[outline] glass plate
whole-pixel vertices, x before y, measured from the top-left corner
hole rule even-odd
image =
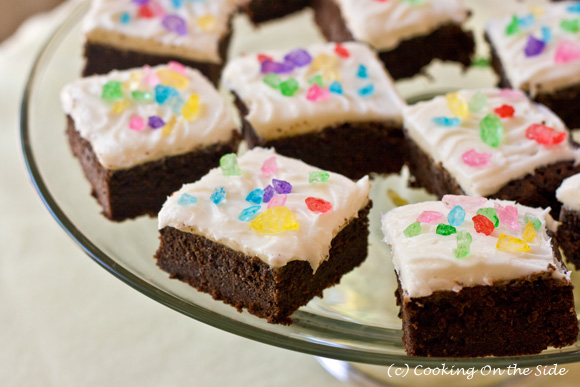
[[[374,180],[371,194],[374,204],[371,216],[371,231],[369,257],[363,265],[344,277],[341,284],[325,291],[323,299],[316,298],[293,315],[294,324],[287,326],[272,325],[247,313],[242,313],[176,280],[169,279],[166,273],[157,268],[153,255],[158,245],[157,219],[146,218],[120,223],[110,222],[103,217],[96,202],[90,195],[90,186],[84,178],[79,164],[70,152],[65,134],[65,117],[60,107],[59,92],[62,86],[78,77],[82,64],[80,21],[89,7],[87,2],[80,5],[54,34],[40,53],[32,70],[23,98],[21,116],[21,143],[29,174],[42,200],[57,222],[97,263],[121,280],[147,296],[177,311],[207,324],[250,339],[319,356],[361,363],[436,366],[444,362],[462,367],[491,365],[499,367],[516,363],[520,366],[580,361],[580,343],[560,350],[550,349],[539,355],[520,357],[466,359],[450,359],[406,357],[401,340],[402,332],[394,295],[396,283],[388,249],[381,239],[379,216],[393,206],[386,193],[390,188],[413,203],[431,198],[422,191],[408,189],[406,185],[408,174],[404,170],[401,176],[380,177]],[[311,19],[311,13],[304,12],[290,19],[253,31],[244,17],[235,19],[236,32],[232,42],[232,55],[257,49],[286,48],[322,40]],[[493,85],[496,81],[489,69],[472,68],[465,75],[457,66],[435,64],[428,69],[433,81],[423,77],[397,84],[405,98],[413,99],[460,87],[476,87]],[[474,1],[469,4],[480,9],[475,13],[484,20],[489,17],[493,7],[482,8],[483,2]],[[474,18],[470,22],[474,28],[483,23]]]

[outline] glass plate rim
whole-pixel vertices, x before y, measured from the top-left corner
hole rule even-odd
[[[41,47],[35,58],[27,79],[21,101],[19,135],[21,151],[28,176],[35,190],[46,209],[59,225],[84,252],[101,267],[120,280],[142,294],[178,312],[205,324],[248,339],[290,350],[338,360],[379,365],[413,366],[439,366],[443,363],[460,367],[481,367],[485,366],[504,367],[517,363],[519,367],[570,363],[580,361],[580,349],[537,355],[510,357],[460,358],[414,357],[360,350],[330,344],[322,340],[309,341],[269,331],[240,321],[236,321],[200,306],[186,302],[148,283],[120,265],[105,253],[77,228],[60,207],[51,194],[42,176],[37,164],[30,138],[29,126],[30,100],[38,75],[43,65],[67,34],[87,11],[90,3],[88,0],[80,3],[49,36],[47,40]],[[316,317],[303,312],[300,320],[308,324],[309,320],[316,327]]]

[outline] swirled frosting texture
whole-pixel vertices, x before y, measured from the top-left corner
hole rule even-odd
[[[264,82],[265,78],[258,55],[249,55],[232,60],[226,67],[223,74],[222,81],[226,87],[236,93],[248,108],[246,119],[261,138],[271,139],[319,131],[329,126],[351,122],[389,121],[398,124],[402,123],[401,109],[405,104],[395,88],[392,81],[374,52],[365,45],[358,43],[343,43],[343,56],[337,54],[336,43],[311,45],[305,49],[313,59],[311,64],[300,67],[296,67],[290,72],[278,75],[283,82],[293,77],[298,83],[299,88],[293,96],[287,96]],[[328,94],[328,98],[314,101],[308,99],[312,78],[318,75],[322,77],[322,90]],[[284,62],[284,56],[289,52],[277,51],[261,53],[278,62]],[[322,70],[315,70],[314,64],[318,57],[327,59],[328,67]],[[342,90],[341,94],[328,91],[334,81],[340,83]],[[359,77],[360,65],[365,66],[367,78]],[[361,95],[361,88],[372,87],[370,94]]]
[[[533,103],[521,92],[491,88],[479,90],[487,101],[480,112],[471,112],[455,127],[438,125],[432,120],[437,117],[454,118],[445,96],[439,96],[429,101],[418,103],[404,110],[404,125],[410,138],[426,153],[431,156],[436,163],[440,163],[455,179],[466,194],[472,196],[487,196],[493,194],[510,181],[522,178],[537,168],[561,161],[573,161],[580,163],[580,154],[567,139],[558,145],[546,146],[526,137],[526,132],[530,125],[543,123],[559,132],[567,132],[566,127],[556,115],[542,105]],[[514,117],[501,119],[504,133],[498,147],[492,147],[482,141],[480,126],[483,118],[489,114],[495,114],[494,110],[503,105],[508,105],[514,108]],[[463,158],[465,153],[471,150],[491,156],[488,165],[472,166],[465,162]],[[465,102],[469,102],[478,90],[462,90],[457,93]]]
[[[184,1],[162,0],[140,1],[124,0],[93,0],[91,7],[83,22],[83,30],[88,41],[152,54],[170,56],[203,62],[220,63],[219,46],[220,41],[229,31],[229,21],[237,6],[235,0]]]
[[[563,44],[569,47],[576,47],[577,55],[580,51],[580,33],[574,32],[574,27],[566,29],[561,26],[568,21],[573,25],[576,19],[576,27],[580,12],[570,12],[570,6],[578,6],[576,1],[564,1],[542,5],[540,13],[535,15],[527,14],[510,15],[502,19],[494,19],[489,21],[486,27],[486,31],[491,43],[500,59],[505,73],[512,87],[528,91],[533,96],[540,92],[548,93],[580,83],[580,56],[575,60],[557,62],[556,57]],[[541,52],[537,47],[534,55],[530,56],[526,55],[526,49],[531,36],[545,43]],[[528,22],[520,22],[517,28],[513,18]],[[508,33],[510,28],[516,32]]]
[[[341,175],[330,172],[328,181],[324,183],[309,183],[309,172],[320,170],[297,160],[278,155],[272,149],[254,148],[237,159],[243,175],[225,177],[219,168],[213,169],[199,181],[186,185],[167,199],[159,214],[159,229],[167,226],[200,235],[250,256],[256,256],[273,267],[281,267],[294,260],[308,261],[314,270],[328,258],[332,240],[349,221],[357,216],[359,210],[368,205],[369,182],[367,176],[356,182]],[[249,193],[258,188],[263,189],[271,183],[273,179],[283,180],[292,184],[292,192],[287,195],[285,206],[295,214],[299,225],[298,229],[269,234],[262,233],[250,227],[249,222],[239,220],[239,215],[243,210],[256,204],[248,202],[246,198]],[[324,213],[314,213],[306,207],[305,199],[309,197],[316,197],[331,203],[333,209]],[[261,171],[262,164],[272,157],[276,159],[276,170],[273,175],[267,176]],[[216,205],[210,199],[215,188],[224,187],[226,192],[226,200]],[[184,192],[197,198],[196,205],[186,206],[177,204]],[[267,210],[267,203],[262,203],[258,215]]]
[[[403,290],[408,297],[421,297],[428,296],[437,291],[459,291],[465,287],[492,285],[496,282],[515,279],[538,273],[550,272],[552,277],[566,282],[570,282],[570,273],[554,258],[550,239],[546,230],[546,223],[551,227],[553,221],[549,214],[549,209],[532,208],[519,205],[509,201],[489,200],[482,208],[494,208],[495,203],[505,206],[510,205],[518,208],[518,223],[521,229],[514,231],[502,223],[489,236],[475,231],[472,219],[476,214],[476,208],[468,209],[463,225],[457,227],[457,231],[468,231],[472,237],[469,255],[460,259],[455,257],[454,251],[457,247],[456,234],[445,236],[436,233],[437,224],[421,223],[421,235],[410,237],[404,235],[405,228],[415,221],[423,211],[437,211],[445,215],[441,222],[446,223],[445,218],[451,210],[441,202],[425,202],[396,208],[382,216],[382,227],[386,243],[391,246],[393,263]],[[536,232],[535,241],[528,243],[530,250],[526,252],[510,252],[497,249],[496,244],[501,233],[520,239],[525,226],[524,217],[526,213],[531,213],[541,221],[542,225]]]
[[[580,211],[580,174],[577,174],[566,179],[562,182],[561,186],[557,189],[556,194],[557,198],[562,204],[568,208],[576,211]]]
[[[355,39],[369,44],[376,49],[386,51],[395,48],[400,42],[417,36],[429,34],[441,26],[449,23],[460,24],[468,19],[468,11],[461,0],[427,0],[418,4],[405,0],[378,1],[374,0],[334,0],[340,8],[343,19]]]
[[[238,130],[224,101],[209,81],[197,70],[184,68],[184,76],[187,81],[187,87],[178,90],[180,101],[173,100],[160,104],[155,101],[141,102],[134,100],[132,93],[136,91],[151,93],[151,98],[155,98],[155,86],[146,82],[148,72],[152,78],[161,70],[171,70],[166,66],[158,66],[148,70],[141,68],[123,71],[114,71],[106,75],[86,77],[66,85],[61,92],[61,100],[64,112],[72,118],[76,129],[84,139],[90,143],[100,163],[106,168],[111,170],[124,169],[168,156],[183,154],[211,144],[230,141],[233,130]],[[186,119],[181,112],[181,107],[194,94],[199,95],[199,112],[191,119]],[[122,97],[114,101],[102,98],[104,86],[111,81],[122,83]],[[172,130],[165,126],[154,129],[147,124],[149,117],[157,116],[166,124],[174,123]],[[131,129],[131,120],[139,116],[143,121],[144,127],[139,130]]]

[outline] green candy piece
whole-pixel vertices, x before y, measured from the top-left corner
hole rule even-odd
[[[509,24],[506,28],[505,32],[507,36],[513,35],[519,32],[520,30],[520,26],[518,18],[516,15],[513,15],[511,20]]]
[[[409,225],[404,231],[404,235],[407,237],[413,237],[417,236],[421,234],[421,226],[419,222],[414,222]]]
[[[309,183],[324,183],[328,181],[329,177],[329,173],[322,171],[311,171],[309,174]]]
[[[486,108],[487,104],[487,98],[485,95],[478,91],[470,98],[468,105],[468,110],[473,113],[480,112]]]
[[[294,96],[294,95],[299,88],[299,84],[297,80],[294,78],[290,78],[285,81],[281,83],[280,84],[280,90],[282,94],[282,95],[290,97]]]
[[[406,0],[406,2],[410,4],[412,6],[416,6],[424,4],[427,1],[425,0]]]
[[[503,138],[504,128],[502,123],[498,116],[492,113],[490,113],[483,118],[480,122],[480,133],[482,141],[491,147],[498,148]]]
[[[133,99],[138,102],[152,102],[154,99],[153,93],[141,91],[140,90],[136,90],[131,93]]]
[[[322,77],[320,74],[312,77],[308,80],[308,83],[311,85],[316,84],[321,87],[325,86],[324,85],[324,82]]]
[[[490,59],[488,58],[477,58],[472,61],[471,66],[476,67],[482,68],[486,68],[490,67],[491,63]]]
[[[238,164],[236,154],[231,153],[225,155],[220,158],[220,167],[224,176],[239,176],[243,174]]]
[[[276,74],[274,73],[269,73],[271,74],[267,74],[263,79],[263,82],[269,86],[275,89],[279,89],[282,82],[281,78]]]
[[[568,20],[563,20],[560,25],[561,29],[565,31],[572,33],[576,33],[580,31],[580,19],[570,19]]]
[[[537,217],[530,213],[525,213],[524,218],[524,222],[526,225],[529,221],[530,222],[532,223],[535,230],[539,230],[541,228],[542,224],[540,220]]]
[[[454,252],[456,258],[464,258],[470,254],[470,246],[472,242],[472,237],[470,233],[466,231],[459,231],[456,236],[457,240],[457,248]]]
[[[477,215],[482,215],[488,218],[494,225],[494,227],[498,227],[499,223],[499,219],[494,208],[481,208],[477,210]]]
[[[112,101],[124,98],[123,97],[122,84],[120,81],[110,81],[103,85],[101,97],[103,99]]]
[[[436,234],[446,236],[457,233],[456,232],[456,228],[452,226],[441,223],[441,224],[438,225],[436,230]]]

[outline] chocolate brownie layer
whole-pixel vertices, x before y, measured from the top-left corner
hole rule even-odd
[[[534,98],[530,96],[533,100],[546,106],[559,116],[570,129],[580,128],[580,114],[577,107],[580,100],[580,83],[566,88],[558,90],[552,93],[545,93],[540,90]],[[513,88],[508,78],[502,63],[496,51],[487,34],[485,34],[485,38],[490,47],[491,61],[491,66],[499,77],[498,86],[504,88]]]
[[[580,165],[575,166],[573,160],[556,163],[535,169],[534,174],[528,174],[523,178],[511,181],[489,197],[505,200],[512,200],[524,205],[532,207],[552,207],[551,215],[557,218],[562,204],[555,198],[555,191],[560,185],[563,179],[580,172]],[[407,137],[407,159],[406,163],[414,179],[411,184],[415,187],[423,187],[429,192],[436,195],[440,198],[447,194],[466,195],[454,178],[440,163],[437,163],[417,145],[414,141]]]
[[[360,210],[357,217],[335,236],[332,242],[328,260],[323,262],[313,275],[309,262],[295,260],[280,268],[273,268],[255,256],[248,256],[201,236],[166,227],[160,230],[161,244],[155,256],[159,267],[170,274],[170,277],[181,280],[201,291],[211,294],[214,299],[223,301],[235,307],[240,311],[244,308],[254,315],[265,318],[271,323],[289,324],[292,320],[288,317],[301,306],[306,304],[315,296],[321,297],[324,289],[338,283],[343,275],[361,264],[367,256],[368,220],[369,204]]]
[[[573,287],[551,278],[549,274],[539,275],[498,283],[491,286],[479,286],[464,288],[457,293],[452,291],[438,291],[429,296],[406,300],[399,284],[396,294],[403,322],[403,342],[409,356],[446,357],[513,356],[539,353],[550,346],[559,347],[575,344],[578,334],[578,322],[574,310]]]
[[[92,188],[91,194],[97,199],[103,209],[103,214],[108,218],[115,221],[120,221],[142,215],[156,216],[168,195],[180,188],[183,184],[198,180],[211,169],[219,165],[219,160],[222,155],[227,153],[236,152],[241,138],[237,131],[233,130],[232,139],[227,143],[212,145],[195,151],[150,162],[129,169],[117,170],[108,170],[100,164],[89,142],[81,137],[79,133],[75,128],[73,120],[68,116],[67,134],[70,146],[75,157],[79,159],[84,173]]]
[[[440,27],[428,35],[413,38],[400,42],[398,46],[392,50],[386,51],[379,51],[379,56],[393,79],[409,78],[417,74],[434,59],[457,62],[467,68],[471,63],[471,58],[476,48],[472,31],[464,31],[458,24],[448,24]],[[355,40],[345,23],[338,5],[332,0],[313,0],[312,4],[315,14],[315,20],[326,39],[330,41],[342,42]]]
[[[198,69],[202,73],[215,85],[218,85],[221,75],[221,73],[227,59],[227,50],[230,42],[231,32],[221,40],[219,47],[219,53],[222,63],[198,62],[170,56],[155,55],[129,50],[121,49],[108,45],[86,42],[84,48],[85,66],[82,73],[83,77],[96,74],[106,74],[115,69],[120,70],[129,69],[146,65],[154,66],[167,63],[170,61],[177,61],[186,66]]]
[[[359,179],[371,172],[388,174],[400,172],[405,160],[405,140],[401,127],[397,127],[395,123],[379,122],[347,123],[326,128],[319,132],[305,134],[269,140],[261,138],[247,120],[243,118],[248,112],[247,108],[239,98],[235,95],[235,102],[242,118],[242,129],[245,140],[250,148],[257,146],[264,147],[274,147],[277,153],[302,160],[308,164],[327,170],[339,173],[354,180]]]
[[[557,233],[557,240],[565,256],[567,261],[573,263],[576,269],[580,269],[580,214],[578,211],[570,210],[564,206],[561,210],[559,219],[561,223],[558,228]]]
[[[275,1],[269,0],[252,0],[245,4],[240,6],[240,10],[247,14],[252,23],[257,24],[286,16],[302,9],[306,7],[310,4],[310,0],[279,0]]]

